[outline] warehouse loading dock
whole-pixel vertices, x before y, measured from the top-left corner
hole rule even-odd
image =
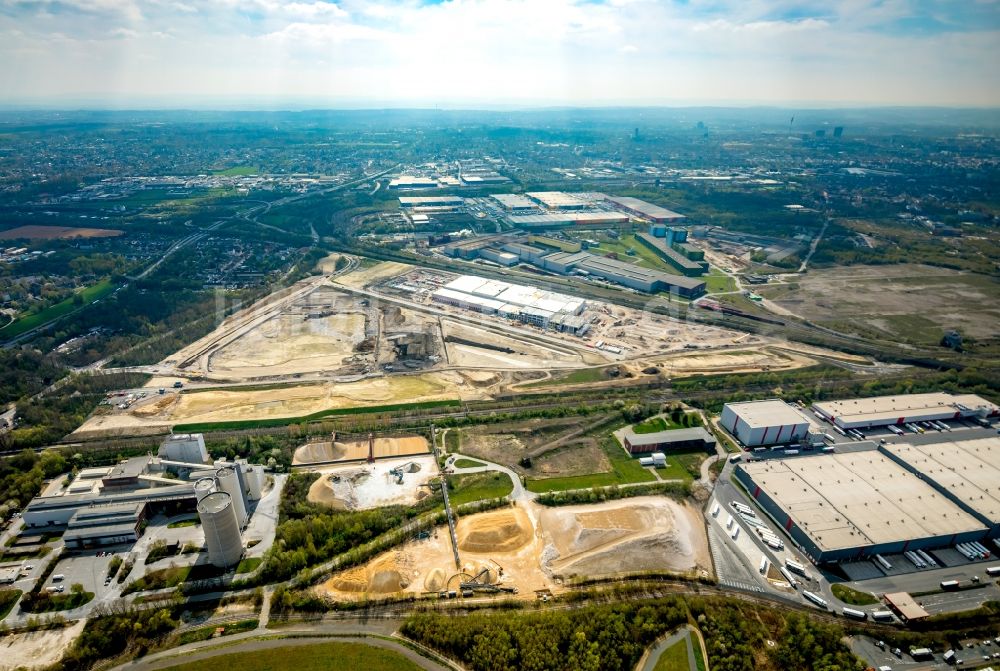
[[[931,549],[984,540],[999,533],[997,524],[989,519],[997,510],[991,496],[975,494],[975,487],[991,487],[999,472],[991,467],[978,472],[960,461],[943,468],[937,460],[929,460],[920,453],[888,445],[861,451],[739,464],[734,476],[766,512],[801,546],[814,562],[841,561],[922,549]],[[988,463],[1000,456],[1000,439],[993,438],[956,448],[974,456],[977,446],[981,459]],[[925,446],[929,453],[941,444]],[[940,459],[950,458],[945,450]]]

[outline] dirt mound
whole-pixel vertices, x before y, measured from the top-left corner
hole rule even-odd
[[[408,585],[408,580],[407,582],[397,570],[384,570],[374,573],[369,584],[368,592],[386,594],[400,591]]]
[[[326,442],[307,444],[296,449],[293,456],[293,465],[302,465],[332,461],[342,459],[345,453],[343,447]]]
[[[414,462],[410,462],[402,467],[404,472],[411,473],[415,473],[421,470],[420,464]]]
[[[525,513],[519,508],[492,512],[461,519],[458,524],[457,530],[460,549],[469,552],[509,552],[519,549],[531,541],[533,534],[533,528]]]
[[[368,585],[368,581],[365,567],[357,567],[349,570],[337,577],[332,579],[329,584],[334,589],[342,592],[357,593],[366,591]]]
[[[440,568],[433,568],[425,578],[424,585],[426,591],[436,592],[445,589],[448,577],[444,570]]]

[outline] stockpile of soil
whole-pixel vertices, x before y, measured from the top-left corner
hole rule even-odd
[[[445,589],[448,577],[445,571],[440,568],[434,568],[429,572],[425,578],[424,585],[426,591],[435,592]]]
[[[456,528],[460,550],[477,553],[510,552],[522,547],[531,541],[534,531],[530,521],[521,508],[512,508],[461,519]]]

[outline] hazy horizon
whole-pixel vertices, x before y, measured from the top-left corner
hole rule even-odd
[[[0,0],[0,85],[6,106],[19,108],[184,109],[426,108],[485,109],[718,106],[839,108],[902,107],[989,108],[1000,106],[995,63],[1000,61],[1000,4],[995,0],[956,3],[939,0],[844,0],[837,2],[778,0],[699,0],[667,2],[648,0],[344,0],[340,1],[212,0],[190,3],[177,0]]]

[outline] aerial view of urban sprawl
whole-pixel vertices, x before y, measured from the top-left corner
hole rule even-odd
[[[891,671],[1000,669],[1000,94],[1000,7],[994,2],[804,3],[440,2],[67,2],[0,2],[0,85],[11,95],[0,111],[0,669],[174,671],[205,669],[415,671]]]

